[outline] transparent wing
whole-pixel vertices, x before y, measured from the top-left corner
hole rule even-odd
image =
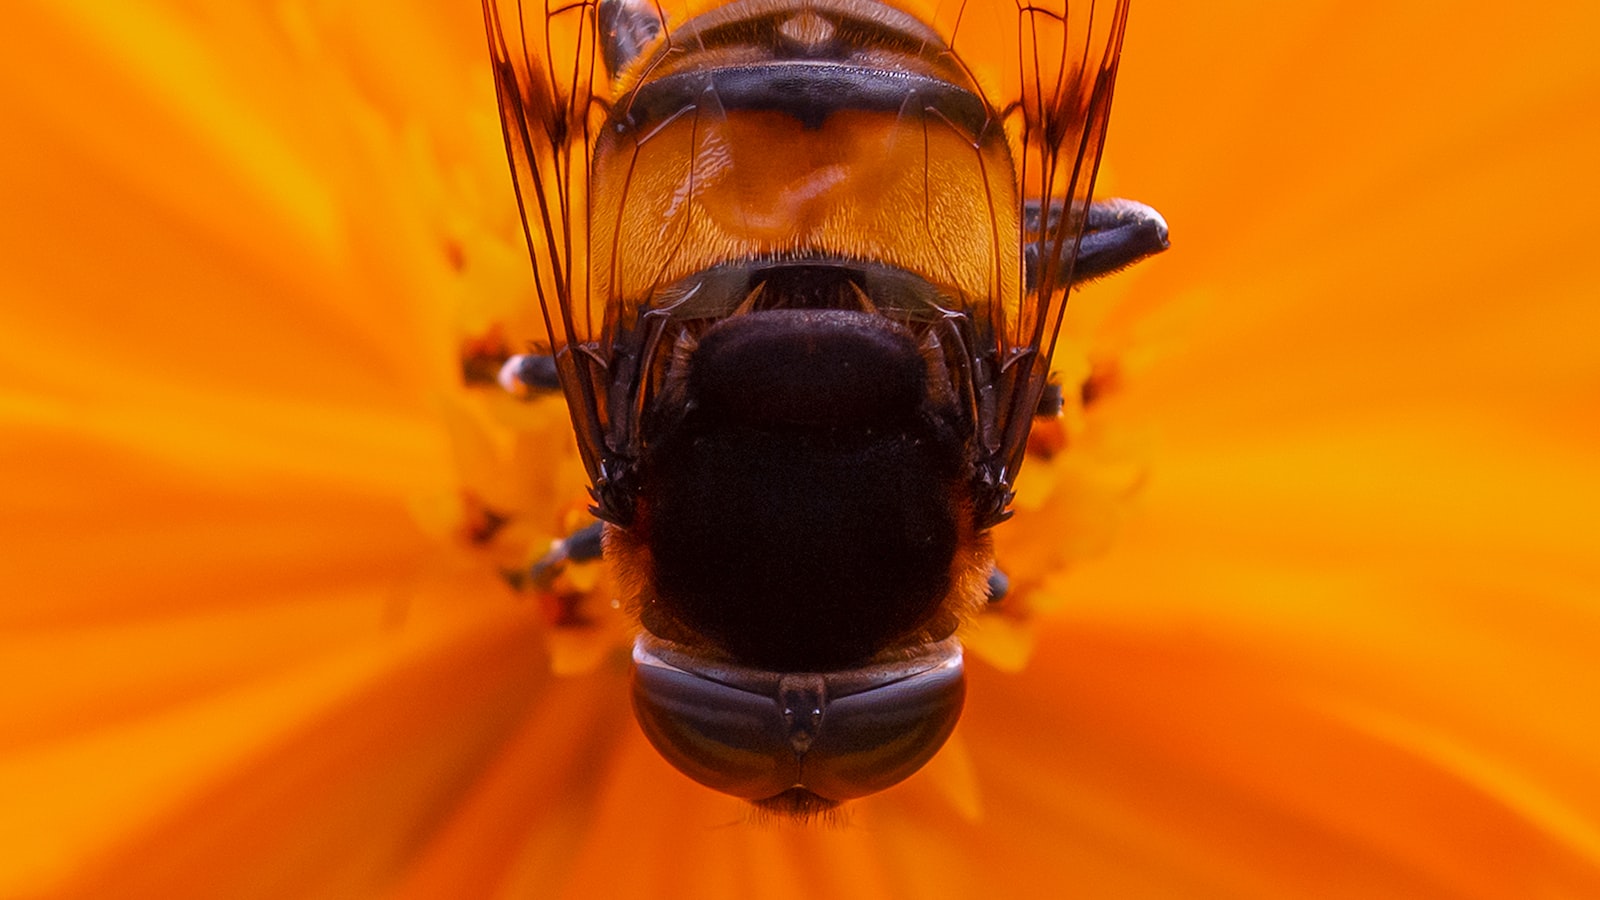
[[[593,483],[604,483],[604,362],[593,349],[593,339],[604,317],[603,301],[591,292],[588,260],[591,151],[596,130],[602,126],[611,88],[596,43],[592,2],[535,2],[483,0],[483,11],[506,146],[544,320],[586,469]]]
[[[547,327],[586,466],[598,491],[627,469],[652,370],[670,349],[644,334],[666,315],[726,315],[726,308],[701,309],[710,273],[722,262],[817,255],[873,260],[948,287],[953,307],[933,312],[972,326],[958,342],[968,346],[983,477],[993,486],[993,517],[1002,513],[1048,373],[1102,149],[1128,0],[900,0],[892,5],[930,27],[908,24],[869,0],[631,0],[662,26],[660,43],[610,80],[598,32],[619,1],[505,7],[483,0],[507,143]],[[784,116],[750,109],[730,116],[726,79],[686,95],[680,85],[702,73],[675,68],[718,64],[728,22],[757,13],[785,17],[786,39],[806,40],[806,8],[821,9],[865,49],[879,32],[897,33],[888,68],[927,75],[908,89],[898,113],[874,112],[863,88],[850,111],[809,117],[804,104],[775,100]],[[1034,260],[1032,278],[1022,279],[1024,255]],[[959,98],[980,95],[975,112]],[[677,91],[647,89],[677,83]]]
[[[1045,387],[1106,134],[1115,79],[1129,7],[1129,0],[958,0],[907,0],[904,8],[932,23],[1001,117],[1014,154],[1021,203],[1038,215],[1023,215],[1022,251],[1036,255],[1038,271],[1014,310],[1006,303],[993,308],[990,318],[1000,342],[1001,370],[997,383],[1000,442],[995,461],[999,483],[1010,485],[1021,463],[1032,418]]]

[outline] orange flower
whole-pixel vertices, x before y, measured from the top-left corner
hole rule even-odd
[[[952,746],[907,784],[857,804],[845,829],[746,826],[738,803],[696,787],[655,756],[629,721],[617,615],[602,605],[549,606],[508,589],[499,569],[571,526],[582,495],[563,410],[461,387],[460,357],[476,343],[536,332],[475,4],[98,4],[24,0],[0,37],[0,198],[0,547],[0,896],[595,896],[1600,897],[1600,727],[1593,722],[1600,587],[1596,266],[1584,261],[1600,151],[1594,4],[1560,0],[1524,10],[1138,2],[1130,28],[1102,189],[1155,203],[1175,226],[1169,257],[1079,295],[1066,371],[1095,372],[1098,401],[1068,420],[1073,449],[1025,473],[1023,511],[997,535],[1002,560],[1022,573],[1026,613],[978,623],[968,713]],[[591,572],[572,572],[571,598],[594,597]]]

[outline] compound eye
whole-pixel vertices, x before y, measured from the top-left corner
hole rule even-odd
[[[635,715],[647,737],[666,760],[685,775],[710,788],[749,800],[758,800],[788,790],[798,778],[798,766],[787,749],[787,738],[772,696],[724,684],[705,675],[679,668],[642,649],[643,637],[634,650],[633,697]]]
[[[634,710],[644,732],[664,758],[692,779],[721,792],[758,802],[801,791],[832,804],[878,792],[910,776],[931,758],[948,737],[959,717],[965,693],[961,648],[954,638],[925,646],[907,659],[855,669],[824,673],[779,673],[739,666],[705,657],[645,634],[634,644]]]

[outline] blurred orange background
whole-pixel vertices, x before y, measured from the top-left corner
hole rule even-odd
[[[1026,576],[1019,613],[974,624],[970,705],[957,737],[922,775],[856,807],[846,828],[751,827],[738,804],[689,784],[654,755],[629,721],[620,621],[600,604],[576,634],[495,574],[503,559],[563,533],[584,502],[562,409],[519,405],[460,386],[462,342],[537,327],[475,5],[334,0],[233,4],[24,0],[0,40],[0,622],[0,895],[21,897],[902,896],[1513,898],[1600,897],[1599,510],[1600,270],[1588,242],[1600,154],[1600,6],[1568,0],[1513,11],[1501,4],[1135,3],[1099,192],[1150,202],[1173,224],[1170,253],[1076,297],[1062,367],[1116,373],[1102,401],[1072,414],[1070,451],[1026,473],[1020,512],[996,537],[1002,562]],[[519,513],[489,545],[464,537],[483,508]]]

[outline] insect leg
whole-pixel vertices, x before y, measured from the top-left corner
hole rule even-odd
[[[1057,382],[1051,381],[1046,383],[1038,405],[1034,414],[1037,418],[1052,419],[1061,415],[1065,405],[1065,399],[1062,386]]]
[[[989,604],[997,603],[1004,599],[1010,590],[1010,578],[997,566],[991,570],[987,582],[987,597]]]
[[[531,565],[528,571],[528,585],[537,589],[549,588],[569,563],[581,563],[599,559],[602,555],[602,522],[596,521],[570,534],[567,538],[553,542],[550,550]]]
[[[499,370],[497,380],[502,388],[515,396],[524,398],[540,393],[554,392],[561,389],[555,358],[550,355],[520,354],[509,357]]]
[[[1147,205],[1125,199],[1112,199],[1092,203],[1089,207],[1073,270],[1073,282],[1077,284],[1113,273],[1167,249],[1169,245],[1167,224],[1158,212]],[[1036,201],[1029,201],[1024,207],[1024,222],[1030,238],[1025,248],[1025,283],[1028,290],[1035,288],[1038,265],[1038,242],[1032,239],[1040,233],[1041,205]],[[1063,204],[1053,203],[1043,227],[1050,230],[1058,226]],[[1070,244],[1063,251],[1070,252]]]

